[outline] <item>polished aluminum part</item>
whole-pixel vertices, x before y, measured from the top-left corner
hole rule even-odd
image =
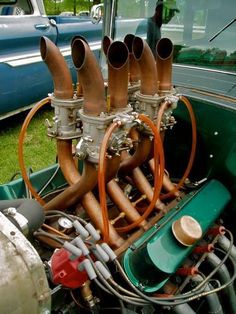
[[[43,264],[37,252],[31,244],[19,230],[8,220],[4,214],[0,212],[0,270],[1,274],[0,279],[0,292],[1,296],[0,303],[0,313],[7,313],[24,314],[29,313],[34,314],[39,313],[46,314],[50,313],[51,303],[51,296]]]

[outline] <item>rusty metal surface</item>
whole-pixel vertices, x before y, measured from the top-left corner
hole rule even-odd
[[[46,37],[42,37],[40,43],[40,49],[42,58],[47,65],[49,70],[52,74],[54,86],[54,94],[56,98],[63,99],[72,99],[74,94],[71,75],[65,60],[57,46],[49,39]]]
[[[96,116],[101,114],[101,112],[106,112],[106,107],[105,94],[104,83],[101,71],[97,62],[95,56],[89,47],[87,43],[80,39],[75,39],[72,45],[72,57],[73,61],[78,73],[79,81],[82,87],[83,93],[84,101],[83,105],[84,113],[89,115]]]

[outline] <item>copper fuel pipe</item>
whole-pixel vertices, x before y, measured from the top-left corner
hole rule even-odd
[[[133,43],[133,41],[135,37],[135,35],[131,34],[127,34],[124,39],[124,42],[127,46],[129,53],[129,82],[132,84],[138,83],[140,79],[140,71],[138,63],[134,56],[132,49]]]
[[[93,116],[97,116],[106,111],[105,91],[104,87],[104,83],[101,71],[97,62],[95,56],[88,46],[88,44],[81,39],[75,39],[72,44],[72,58],[76,69],[77,69],[79,80],[83,90],[84,101],[83,106],[84,113]]]
[[[158,90],[160,93],[170,91],[172,87],[172,72],[173,50],[173,45],[170,39],[166,38],[163,38],[158,41],[156,48],[156,55],[157,55],[156,60],[157,76],[158,86]]]
[[[51,40],[46,37],[41,37],[40,42],[40,49],[42,60],[47,64],[48,68],[51,73],[53,78],[54,88],[54,94],[56,98],[63,99],[72,99],[74,94],[72,78],[66,62],[59,49]]]
[[[108,91],[110,98],[110,111],[117,111],[126,107],[128,102],[128,60],[129,54],[128,49],[124,43],[120,41],[114,41],[109,47],[107,52],[108,72]]]
[[[147,43],[141,38],[139,37],[135,37],[133,41],[133,54],[139,65],[140,71],[140,77],[141,83],[140,90],[141,94],[146,95],[155,95],[157,92],[157,73],[156,69],[155,60],[151,50]]]

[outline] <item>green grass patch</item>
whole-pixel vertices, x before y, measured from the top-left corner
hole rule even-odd
[[[28,128],[24,143],[24,157],[27,170],[30,171],[30,169],[34,172],[54,164],[56,160],[56,141],[47,136],[47,129],[45,125],[45,119],[51,120],[53,115],[53,111],[48,105],[48,108],[41,109],[32,120]],[[20,173],[20,169],[18,159],[18,139],[22,125],[27,114],[28,113],[22,113],[20,114],[2,121],[0,127],[0,141],[1,145],[0,154],[0,185],[9,182],[13,176],[17,177]]]
[[[46,11],[47,14],[50,15],[60,14],[62,12],[74,12],[74,9],[77,15],[80,11],[86,10],[90,11],[91,7],[93,4],[92,2],[83,0],[64,0],[63,2],[59,2],[51,0],[44,0],[44,3]]]

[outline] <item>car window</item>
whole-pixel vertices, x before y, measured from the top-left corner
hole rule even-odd
[[[0,4],[0,14],[1,16],[16,15],[28,15],[33,14],[33,10],[31,5],[29,1],[27,0],[18,0],[17,2],[15,1],[8,1],[1,5],[1,1]]]

